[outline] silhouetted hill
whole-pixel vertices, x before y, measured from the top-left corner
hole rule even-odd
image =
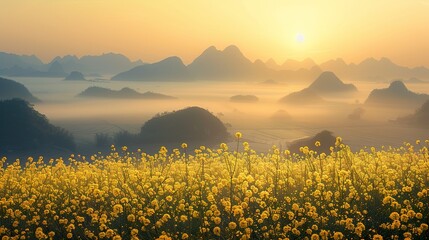
[[[293,105],[315,105],[324,103],[325,101],[323,98],[313,91],[307,88],[300,91],[291,93],[288,95],[284,97],[279,100],[280,103],[285,103]]]
[[[76,71],[72,71],[64,80],[86,80],[84,76],[81,72]]]
[[[227,140],[228,135],[226,128],[222,122],[210,112],[199,107],[190,107],[185,109],[180,110],[163,115],[152,118],[143,125],[141,129],[140,136],[143,141],[149,143],[162,143],[166,142],[168,143],[175,142],[179,143],[183,142],[192,143],[197,142],[202,144],[207,142],[210,143],[215,143]]]
[[[328,96],[342,94],[340,95],[355,93],[353,92],[357,92],[357,88],[352,84],[345,84],[332,72],[328,72],[328,71],[323,73],[307,88],[310,90],[322,96]]]
[[[177,57],[169,57],[159,62],[151,64],[147,64],[140,66],[134,68],[128,71],[120,73],[112,78],[112,80],[122,80],[145,81],[184,81],[192,79],[187,68],[183,63],[181,59]]]
[[[116,135],[115,140],[115,144],[133,146],[139,145],[160,146],[177,146],[184,142],[193,145],[210,145],[219,143],[227,140],[229,135],[223,123],[211,113],[206,110],[199,107],[191,107],[168,113],[159,114],[148,121],[143,125],[139,134],[132,134],[127,132],[123,132]]]
[[[157,93],[154,93],[149,91],[144,93],[140,93],[130,88],[125,87],[120,90],[113,90],[106,88],[98,87],[94,86],[86,89],[84,91],[77,95],[77,97],[92,98],[106,98],[110,99],[114,98],[131,99],[174,99],[174,97]]]
[[[15,81],[3,78],[0,77],[0,100],[4,100],[18,98],[23,99],[29,102],[39,102],[40,100],[33,96],[29,91],[23,84],[16,82]]]
[[[258,102],[259,100],[259,98],[253,95],[235,95],[230,98],[230,101],[235,102],[249,102],[247,103]]]
[[[83,56],[79,58],[75,56],[69,55],[62,57],[57,57],[52,60],[52,62],[56,61],[60,63],[63,67],[66,72],[78,71],[87,74],[92,74],[94,73],[110,75],[111,74],[116,74],[121,72],[126,71],[132,68],[143,64],[143,62],[139,60],[134,62],[130,61],[128,58],[121,54],[111,53],[105,53],[105,54],[94,56],[89,55]]]
[[[8,100],[0,101],[0,153],[14,153],[22,151],[35,150],[39,150],[43,148],[63,149],[74,150],[75,146],[72,135],[65,130],[61,128],[51,125],[48,121],[45,116],[36,111],[28,102],[19,99]]]
[[[296,153],[301,154],[300,149],[301,147],[305,147],[307,146],[310,150],[314,150],[315,151],[319,154],[323,153],[328,154],[330,153],[330,147],[336,146],[335,145],[336,139],[337,138],[332,135],[332,132],[325,130],[321,132],[316,134],[315,136],[302,139],[292,142],[288,147],[288,148],[291,153]],[[315,146],[316,141],[320,141],[320,145],[319,147]]]
[[[425,101],[422,106],[415,111],[415,113],[408,116],[398,118],[396,122],[405,123],[413,126],[429,128],[429,100]]]
[[[418,94],[413,92],[409,90],[402,81],[393,81],[388,88],[382,89],[376,89],[371,92],[365,102],[365,104],[370,105],[377,105],[397,107],[411,106],[420,105],[424,102],[429,99],[429,95],[425,94]]]

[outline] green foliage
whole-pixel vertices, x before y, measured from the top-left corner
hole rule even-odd
[[[0,151],[3,152],[10,151],[33,150],[38,148],[45,147],[73,150],[76,148],[72,135],[64,129],[51,125],[45,116],[36,111],[28,102],[20,99],[8,100],[0,101]]]

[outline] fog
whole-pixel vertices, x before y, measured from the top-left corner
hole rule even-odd
[[[413,113],[418,106],[411,106],[404,108],[381,108],[369,107],[363,104],[371,90],[378,88],[386,88],[390,83],[351,82],[346,80],[343,82],[355,84],[359,91],[354,97],[331,98],[323,98],[328,101],[324,104],[308,105],[300,105],[282,104],[278,102],[283,96],[307,87],[308,83],[295,83],[261,84],[266,78],[258,82],[228,81],[158,82],[112,81],[108,80],[86,81],[67,81],[57,78],[13,78],[22,83],[37,97],[43,101],[34,106],[36,110],[45,115],[54,124],[64,128],[73,134],[79,150],[85,152],[91,151],[94,145],[96,133],[107,133],[111,135],[124,130],[137,134],[144,123],[158,113],[174,111],[191,106],[197,106],[207,109],[227,124],[229,133],[240,131],[253,148],[259,151],[266,151],[273,145],[281,145],[284,149],[291,141],[313,135],[323,130],[328,130],[339,136],[356,151],[366,146],[400,146],[405,141],[413,142],[417,139],[429,139],[428,132],[421,128],[398,124],[392,121],[401,116]],[[138,100],[77,98],[76,95],[91,86],[97,86],[118,90],[124,87],[129,87],[141,93],[150,91],[176,97],[174,100]],[[230,102],[229,97],[240,94],[257,96],[260,100],[255,103],[242,103]],[[429,84],[414,84],[408,83],[407,87],[412,91],[420,93],[429,93]],[[359,117],[350,117],[358,107]]]

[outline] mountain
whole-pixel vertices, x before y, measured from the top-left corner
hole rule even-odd
[[[280,103],[284,103],[292,105],[315,105],[324,103],[325,101],[323,98],[313,91],[307,88],[300,91],[291,93],[288,95],[284,97],[279,100]]]
[[[217,49],[213,46],[209,47],[188,66],[191,73],[198,79],[212,79],[214,78],[219,79],[243,77],[243,75],[248,75],[252,74],[253,70],[253,63],[248,59],[244,56],[237,46],[232,45],[227,47],[222,51]]]
[[[235,95],[231,97],[230,96],[230,101],[233,102],[243,102],[251,103],[258,102],[259,100],[259,98],[254,95]]]
[[[15,81],[3,78],[0,77],[0,100],[4,100],[18,98],[34,103],[36,102],[40,102],[40,100],[33,96],[29,91],[23,84],[16,82]]]
[[[323,153],[328,154],[331,152],[329,148],[335,146],[336,139],[337,138],[332,135],[332,132],[325,130],[324,131],[317,133],[315,136],[297,140],[291,143],[288,147],[291,153],[301,153],[300,150],[301,147],[307,147],[311,150],[315,151],[319,154]],[[315,145],[316,141],[320,141],[320,146]]]
[[[406,67],[393,63],[390,59],[383,57],[378,60],[374,58],[368,58],[364,60],[358,64],[347,64],[343,59],[339,58],[335,60],[330,60],[324,63],[320,64],[320,68],[326,71],[332,71],[342,78],[345,78],[355,80],[376,81],[381,82],[387,81],[391,79],[404,78],[406,79],[411,78],[417,78],[427,80],[429,80],[429,69],[424,67],[420,67],[410,68]]]
[[[145,142],[155,143],[174,142],[180,143],[184,142],[191,143],[197,142],[202,144],[207,142],[214,143],[225,141],[228,137],[228,134],[226,128],[222,122],[210,112],[200,107],[190,107],[184,109],[158,116],[151,119],[142,126],[140,134],[142,140]]]
[[[31,150],[39,150],[42,148],[55,148],[73,150],[75,149],[75,144],[72,135],[64,129],[51,125],[45,116],[36,111],[29,103],[21,99],[8,100],[0,101],[0,114],[1,118],[0,123],[0,153],[7,153]]]
[[[316,80],[307,87],[298,92],[294,92],[280,99],[280,103],[299,104],[318,104],[326,102],[322,97],[346,96],[350,96],[357,91],[356,87],[352,84],[345,84],[332,72],[323,72],[318,76]]]
[[[76,71],[72,71],[64,80],[78,80],[76,81],[82,80],[86,80],[84,76],[81,72]]]
[[[272,58],[268,59],[265,63],[265,65],[269,68],[276,70],[280,70],[280,65],[273,59]]]
[[[176,98],[170,96],[157,93],[154,93],[149,91],[144,93],[140,93],[130,88],[125,87],[120,90],[113,90],[105,88],[92,86],[84,90],[84,91],[77,95],[77,97],[90,98],[105,98],[110,99],[114,98],[131,99],[174,99]]]
[[[48,75],[54,76],[63,77],[67,76],[66,72],[65,72],[63,67],[62,66],[58,61],[55,61],[50,64],[49,63],[49,68],[47,72]]]
[[[118,133],[115,138],[115,145],[137,146],[135,145],[141,146],[143,144],[153,146],[155,145],[160,146],[176,146],[182,143],[186,143],[199,146],[216,144],[227,141],[229,137],[229,135],[224,124],[216,117],[208,111],[199,107],[191,107],[168,113],[159,114],[146,122],[142,127],[140,133],[136,134],[125,132]]]
[[[93,73],[109,75],[116,74],[128,70],[132,68],[143,64],[144,63],[140,60],[133,62],[123,55],[114,53],[105,53],[105,54],[93,56],[89,55],[79,58],[75,56],[69,55],[62,57],[57,57],[52,60],[52,62],[56,61],[60,63],[63,67],[66,72],[78,71],[87,74],[93,74]]]
[[[352,93],[357,92],[357,88],[352,84],[345,84],[332,72],[326,71],[321,74],[308,88],[310,90],[322,96],[327,96],[341,94],[348,94]]]
[[[420,105],[424,102],[429,99],[429,95],[425,94],[421,94],[415,93],[409,90],[402,81],[395,81],[390,84],[388,88],[380,89],[374,89],[369,95],[365,102],[365,104],[369,105],[373,105],[397,107],[411,106],[416,105]]]
[[[22,64],[18,65],[15,65],[9,68],[3,68],[3,70],[0,66],[0,75],[15,77],[64,77],[67,75],[59,62],[55,61],[48,65],[38,65],[34,67],[31,65]],[[36,62],[37,64],[37,60],[33,60]]]
[[[429,128],[429,100],[428,100],[424,102],[422,106],[415,111],[415,113],[407,116],[398,118],[396,122],[408,124],[413,126]]]
[[[136,67],[128,71],[120,73],[112,78],[112,80],[121,80],[144,81],[184,81],[192,79],[187,68],[183,63],[181,59],[177,57],[169,57],[159,62],[151,64],[147,64]]]
[[[26,68],[32,68],[38,70],[42,70],[42,69],[44,65],[42,61],[34,55],[29,56],[27,55],[20,55],[2,52],[0,52],[0,70],[3,69],[7,69],[17,66],[15,67]]]

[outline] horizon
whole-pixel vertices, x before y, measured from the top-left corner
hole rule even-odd
[[[1,51],[24,55],[35,55],[45,63],[57,56],[73,55],[80,56],[113,52],[123,54],[133,61],[140,59],[144,62],[156,62],[171,56],[179,56],[187,65],[209,46],[215,46],[220,50],[232,44],[238,46],[247,57],[253,61],[260,59],[265,62],[272,57],[279,65],[288,59],[303,60],[311,57],[317,64],[333,59],[342,58],[348,63],[358,63],[369,57],[377,59],[385,57],[400,65],[410,67],[429,66],[429,33],[427,29],[429,1],[418,0],[406,1],[362,1],[354,3],[332,0],[321,3],[313,3],[309,1],[277,1],[263,2],[258,0],[229,2],[210,1],[198,2],[189,0],[180,2],[171,1],[151,2],[142,2],[131,0],[120,3],[113,1],[95,1],[67,0],[54,2],[42,0],[35,3],[28,0],[12,1],[6,0],[2,3],[8,6],[0,9],[0,27],[5,37],[0,40]]]
[[[126,55],[122,53],[118,52],[104,52],[97,54],[78,55],[71,53],[63,55],[59,55],[47,60],[42,59],[38,55],[34,54],[19,54],[11,52],[0,51],[0,53],[12,54],[22,56],[35,57],[42,61],[43,64],[49,64],[53,62],[55,58],[74,57],[78,59],[85,57],[97,57],[110,54],[117,55],[121,55],[127,58],[132,62],[136,62],[140,61],[144,64],[151,64],[156,63],[171,57],[178,57],[187,66],[189,65],[205,51],[209,48],[214,47],[219,51],[223,51],[227,47],[233,46],[237,47],[244,56],[252,62],[261,61],[265,64],[271,60],[272,60],[279,66],[283,65],[288,61],[292,61],[303,62],[309,60],[314,62],[318,66],[327,62],[332,61],[336,61],[340,60],[345,62],[348,65],[354,64],[358,65],[367,60],[371,60],[372,59],[378,61],[385,59],[399,66],[403,66],[391,59],[385,56],[379,57],[368,56],[362,59],[355,62],[353,61],[349,61],[341,57],[332,58],[325,61],[319,62],[315,61],[312,57],[308,57],[301,59],[288,58],[283,60],[277,61],[273,58],[263,59],[251,59],[245,55],[247,54],[238,46],[233,44],[231,44],[226,47],[222,49],[212,45],[208,47],[199,54],[193,59],[186,63],[181,56],[173,55],[167,56],[167,57],[150,62],[147,62],[140,58],[138,59],[133,59]],[[415,66],[404,66],[406,67],[411,69],[421,67],[429,68],[429,65],[417,65]]]

